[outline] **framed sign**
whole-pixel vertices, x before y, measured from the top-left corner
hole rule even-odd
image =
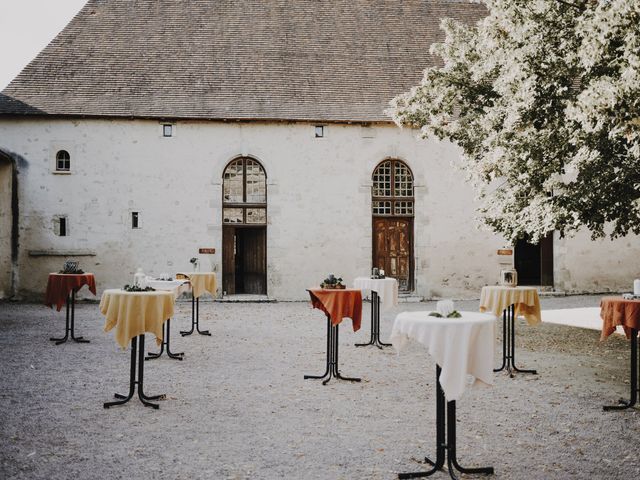
[[[199,248],[199,254],[215,254],[215,248]]]

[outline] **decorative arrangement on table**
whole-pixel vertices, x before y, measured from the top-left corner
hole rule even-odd
[[[431,312],[427,315],[439,318],[459,318],[462,316],[455,308],[453,300],[443,300],[437,302],[436,311]]]
[[[79,262],[77,261],[69,260],[64,262],[63,269],[58,272],[61,274],[84,274],[84,271],[78,268],[79,266]]]
[[[170,274],[166,273],[161,273],[156,279],[156,280],[163,281],[173,281],[173,277]]]
[[[500,275],[500,285],[508,287],[516,287],[518,278],[516,269],[510,268],[512,269],[505,269],[501,270]]]
[[[190,262],[193,266],[194,272],[200,271],[199,270],[199,261],[197,257],[192,257],[190,260]]]
[[[623,294],[623,298],[629,300],[635,300],[640,299],[640,279],[635,279],[633,283],[633,294],[629,293],[627,293]]]
[[[147,285],[147,277],[142,270],[142,268],[138,268],[134,276],[133,284],[126,284],[123,288],[124,291],[131,292],[145,292],[153,291],[157,290]]]
[[[346,289],[345,285],[342,283],[343,279],[338,277],[337,279],[332,273],[319,285],[323,289]]]
[[[372,270],[372,274],[371,279],[384,279],[385,277],[385,273],[384,269],[380,269],[375,267]]]
[[[156,289],[150,286],[142,287],[136,285],[132,285],[126,284],[123,288],[124,291],[131,292],[145,292],[156,291]]]

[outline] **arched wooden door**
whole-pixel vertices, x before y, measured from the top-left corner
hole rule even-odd
[[[400,290],[406,292],[413,290],[413,271],[414,267],[413,248],[414,191],[412,172],[406,164],[399,160],[389,159],[380,163],[375,169],[372,176],[373,184],[372,190],[373,266],[384,269],[386,276],[398,279]]]
[[[223,173],[223,292],[228,295],[235,294],[267,294],[266,268],[267,260],[266,228],[267,223],[266,174],[262,166],[257,160],[245,156],[234,160],[228,164]]]

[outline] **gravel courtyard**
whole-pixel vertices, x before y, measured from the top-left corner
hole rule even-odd
[[[435,452],[435,365],[423,346],[413,342],[398,356],[393,348],[353,347],[369,338],[369,304],[364,304],[362,329],[355,334],[348,319],[340,328],[340,369],[345,376],[362,376],[362,384],[332,380],[326,387],[316,380],[303,380],[303,374],[321,374],[324,370],[326,340],[325,317],[307,303],[240,304],[200,302],[200,325],[214,336],[179,337],[178,330],[189,326],[191,302],[179,302],[172,326],[172,351],[185,351],[184,362],[163,357],[145,363],[145,393],[167,393],[158,410],[146,408],[135,398],[126,405],[103,410],[102,403],[127,390],[130,353],[117,347],[112,332],[103,333],[104,319],[95,303],[82,303],[76,307],[76,334],[92,340],[90,344],[67,343],[56,347],[48,338],[64,334],[64,315],[37,304],[0,304],[0,478],[5,479],[335,479],[394,479],[397,473],[429,469],[421,460]],[[549,324],[531,327],[518,320],[516,360],[521,367],[538,369],[538,376],[496,374],[494,387],[468,389],[458,404],[458,459],[463,466],[494,466],[497,479],[600,479],[637,478],[640,473],[640,416],[637,410],[604,413],[601,406],[629,396],[629,349],[627,340],[617,334],[599,343],[599,332]],[[599,296],[542,298],[543,309],[599,306]],[[382,340],[387,340],[394,317],[399,311],[434,310],[435,303],[403,304],[382,316]],[[478,301],[455,302],[458,309],[477,311]],[[157,350],[151,335],[147,335],[147,351]],[[432,478],[449,478],[444,472]],[[496,365],[502,349],[498,343]]]

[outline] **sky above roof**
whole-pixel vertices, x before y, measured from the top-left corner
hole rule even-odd
[[[88,0],[0,0],[0,91],[4,89],[9,83],[66,25]]]

